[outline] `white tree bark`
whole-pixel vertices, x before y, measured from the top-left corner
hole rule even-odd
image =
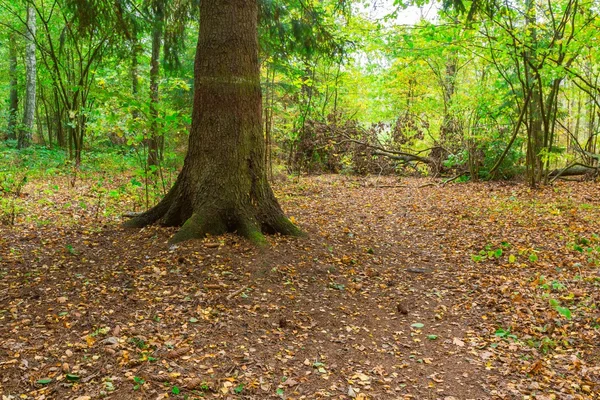
[[[27,10],[27,28],[26,37],[27,41],[26,50],[26,95],[24,109],[23,123],[21,129],[19,130],[18,145],[19,148],[25,148],[30,146],[32,141],[34,119],[36,104],[36,47],[35,43],[36,25],[36,13],[34,7],[29,6]]]
[[[9,36],[9,68],[10,88],[9,109],[7,135],[9,139],[17,139],[17,123],[18,101],[17,63],[17,47],[15,34],[11,33]]]

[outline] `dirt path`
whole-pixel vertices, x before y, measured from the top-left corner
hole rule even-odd
[[[490,399],[495,398],[594,399],[600,389],[598,288],[600,284],[597,254],[600,214],[597,198],[586,197],[597,185],[561,186],[534,193],[521,186],[482,184],[422,187],[423,180],[369,179],[318,177],[276,185],[281,204],[309,235],[301,239],[271,237],[271,246],[259,251],[231,234],[169,248],[165,242],[174,231],[155,227],[137,231],[122,231],[111,217],[97,221],[97,209],[64,207],[64,198],[86,197],[81,192],[56,194],[52,205],[40,206],[47,197],[37,185],[28,186],[28,218],[22,217],[15,227],[0,227],[0,393],[7,398],[56,399],[157,399],[161,398],[302,399]]]

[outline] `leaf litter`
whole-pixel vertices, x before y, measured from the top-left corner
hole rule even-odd
[[[276,183],[275,188],[286,212],[309,234],[307,238],[268,237],[271,246],[259,250],[233,234],[168,247],[167,240],[175,230],[157,227],[134,230],[121,230],[119,214],[132,206],[126,197],[110,207],[90,199],[84,181],[76,189],[56,177],[53,182],[30,182],[25,189],[24,211],[14,227],[0,226],[0,392],[5,399],[83,399],[103,397],[117,399],[197,398],[376,399],[474,399],[483,398],[594,399],[600,390],[600,296],[600,215],[596,183],[562,183],[534,191],[519,184],[483,183],[438,186],[423,184],[423,179],[373,178],[322,176]],[[42,189],[49,183],[64,188],[49,194]]]

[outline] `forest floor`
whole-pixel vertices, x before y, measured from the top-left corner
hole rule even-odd
[[[119,215],[131,206],[127,198],[100,197],[85,180],[70,189],[66,178],[58,177],[26,184],[14,226],[0,225],[0,393],[3,399],[280,399],[600,399],[600,200],[597,183],[562,183],[536,190],[514,183],[477,183],[441,185],[426,179],[319,176],[276,183],[275,189],[284,209],[308,235],[304,238],[269,237],[270,245],[260,250],[233,234],[168,247],[167,240],[175,230],[158,227],[127,231],[119,227]]]

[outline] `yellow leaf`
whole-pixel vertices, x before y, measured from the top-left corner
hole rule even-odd
[[[89,335],[85,337],[87,338],[85,339],[88,346],[88,347],[92,347],[96,340],[95,338]]]

